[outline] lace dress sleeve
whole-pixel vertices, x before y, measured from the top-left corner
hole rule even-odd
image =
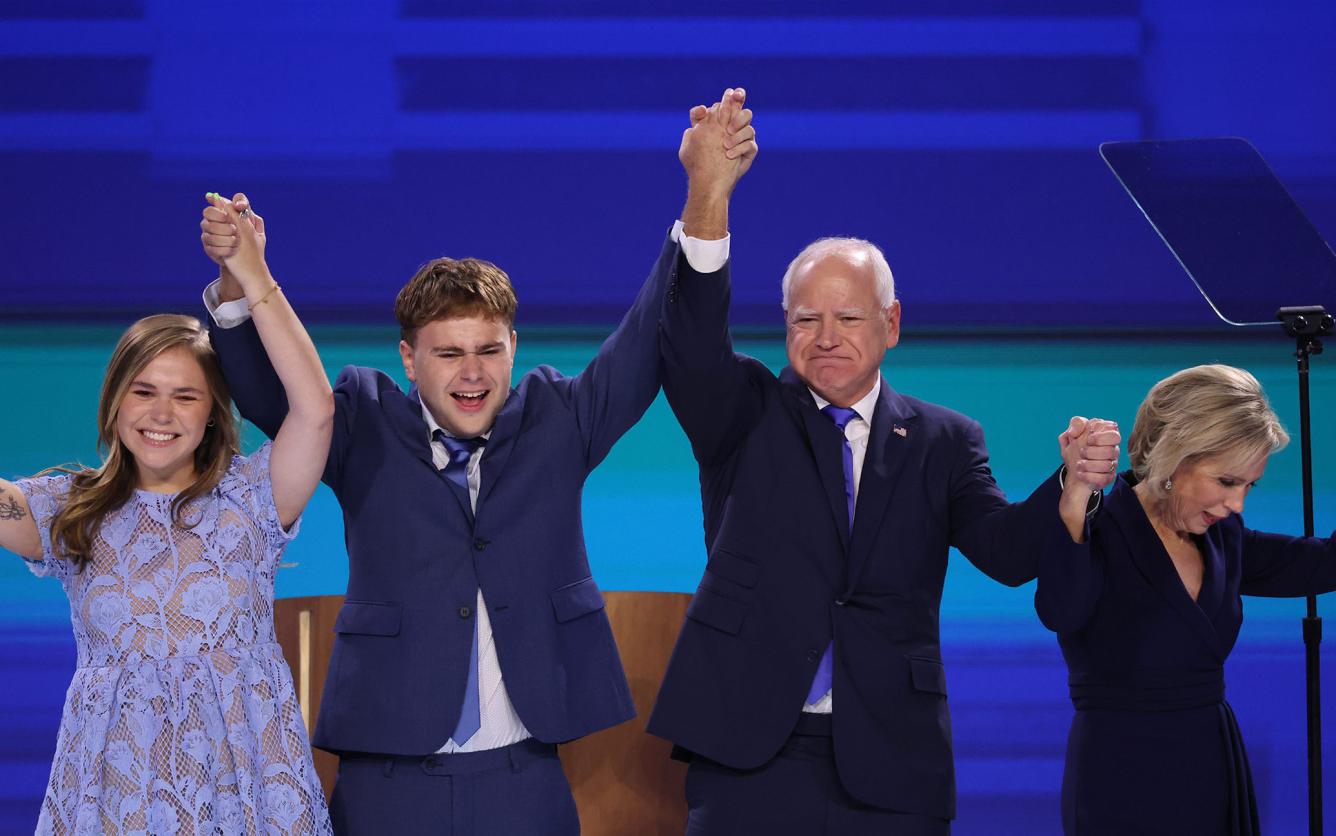
[[[249,515],[262,534],[271,554],[276,556],[296,537],[300,526],[300,517],[286,530],[281,523],[273,494],[270,470],[270,454],[273,442],[266,442],[250,456],[235,458],[221,486],[223,494]]]
[[[55,577],[63,583],[68,581],[73,571],[72,564],[66,559],[57,555],[51,540],[51,521],[63,506],[67,498],[73,479],[72,474],[61,473],[45,476],[39,476],[18,480],[14,483],[27,500],[40,536],[43,554],[39,559],[24,561],[37,577]]]

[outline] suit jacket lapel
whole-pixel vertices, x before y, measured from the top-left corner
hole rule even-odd
[[[448,486],[458,502],[465,516],[470,522],[474,519],[468,489],[453,482],[437,469],[434,461],[428,427],[422,416],[422,405],[417,388],[413,386],[405,398],[397,398],[385,407],[398,439]]]
[[[1125,544],[1133,562],[1143,576],[1162,597],[1168,606],[1182,618],[1193,632],[1223,661],[1219,638],[1212,621],[1188,593],[1163,543],[1146,514],[1130,484],[1120,477],[1107,498],[1107,511]],[[1204,558],[1210,560],[1210,548],[1208,544]]]
[[[871,430],[860,477],[844,599],[850,596],[877,542],[877,535],[884,516],[890,504],[910,447],[916,440],[915,425],[917,414],[907,401],[892,389],[883,378],[871,421]]]
[[[484,503],[499,479],[516,444],[522,417],[523,403],[516,390],[512,388],[506,401],[496,418],[486,444],[480,464],[481,472],[481,481],[478,500],[479,513],[485,507]]]
[[[831,420],[819,412],[806,384],[787,366],[781,373],[780,379],[784,389],[786,406],[793,412],[803,430],[803,436],[819,473],[824,493],[843,548],[847,553],[849,542],[848,514],[841,446],[844,442],[844,436]]]

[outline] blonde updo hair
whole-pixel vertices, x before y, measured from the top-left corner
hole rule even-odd
[[[1232,462],[1243,463],[1281,450],[1290,440],[1256,378],[1245,370],[1225,365],[1213,364],[1193,367],[1178,372],[1154,384],[1139,408],[1127,446],[1132,470],[1154,500],[1163,501],[1167,495],[1163,485],[1182,465],[1190,465],[1204,458],[1221,456]]]

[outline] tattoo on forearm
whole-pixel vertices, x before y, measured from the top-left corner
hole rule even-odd
[[[25,518],[26,512],[19,503],[17,499],[9,497],[7,494],[0,493],[0,521],[13,521]]]

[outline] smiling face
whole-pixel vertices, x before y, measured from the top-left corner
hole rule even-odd
[[[1163,523],[1178,532],[1199,535],[1205,533],[1210,526],[1229,515],[1242,513],[1246,495],[1262,476],[1268,459],[1268,455],[1261,455],[1241,462],[1237,457],[1214,456],[1179,466],[1172,477],[1172,488],[1166,495],[1161,514]]]
[[[898,344],[900,308],[898,301],[882,308],[877,298],[875,276],[869,259],[861,253],[833,252],[804,263],[795,273],[789,293],[786,344],[789,363],[798,375],[819,395],[837,406],[850,407],[869,392],[876,381],[886,350]]]
[[[401,340],[400,350],[406,374],[417,386],[421,398],[439,425],[449,434],[463,438],[473,438],[490,430],[497,414],[508,397],[518,335],[505,322],[495,317],[471,315],[434,320],[417,329],[413,344]]]
[[[149,362],[132,380],[118,406],[115,418],[116,435],[136,462],[139,488],[164,493],[175,493],[189,486],[196,478],[195,452],[204,437],[213,405],[204,370],[187,348],[177,347],[162,352]]]

